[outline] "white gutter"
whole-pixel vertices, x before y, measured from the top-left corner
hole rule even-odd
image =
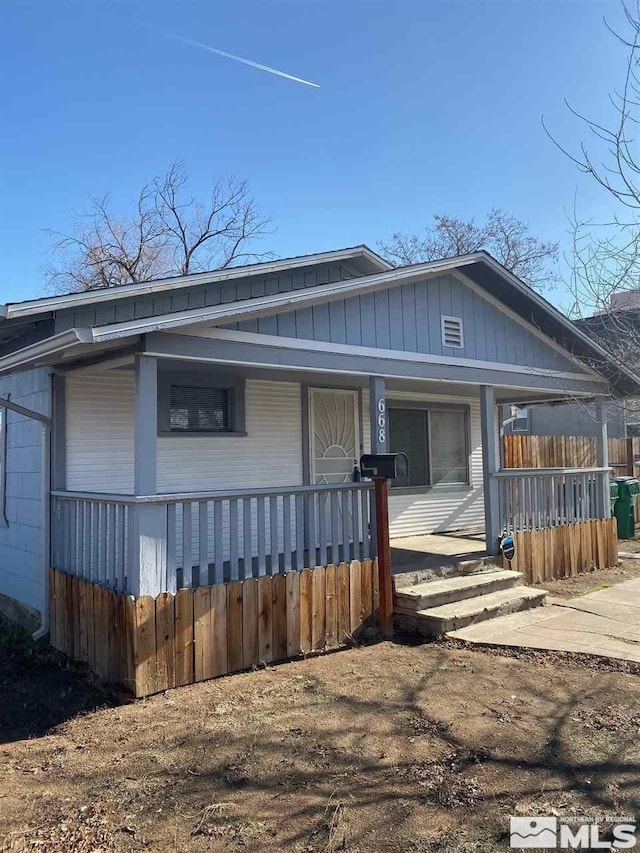
[[[366,247],[366,245],[353,248],[303,256],[229,268],[222,270],[173,277],[87,292],[68,294],[0,306],[0,318],[13,319],[47,311],[55,311],[87,304],[93,304],[121,299],[130,296],[141,296],[170,291],[185,287],[227,281],[255,275],[266,275],[271,273],[295,269],[319,263],[345,261],[364,258],[384,269],[393,269],[392,265]]]
[[[0,374],[24,368],[41,359],[46,359],[76,345],[93,343],[94,337],[91,328],[74,328],[67,331],[59,333],[9,354],[0,358]]]
[[[51,419],[45,415],[12,402],[8,399],[0,398],[0,407],[37,421],[41,424],[42,428],[42,506],[42,552],[43,574],[43,606],[41,614],[41,623],[39,627],[32,635],[33,640],[39,640],[45,637],[49,630],[49,569],[50,547],[50,451]]]

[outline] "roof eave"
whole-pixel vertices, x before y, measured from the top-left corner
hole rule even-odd
[[[74,347],[94,343],[93,331],[89,328],[74,328],[65,331],[6,355],[0,358],[0,375],[30,368],[42,363],[48,363],[52,358],[65,352]]]
[[[89,304],[96,304],[136,296],[142,296],[179,289],[190,286],[221,282],[257,275],[264,275],[326,262],[364,258],[382,270],[392,270],[393,265],[364,245],[351,248],[302,256],[298,258],[277,260],[256,264],[235,267],[184,276],[178,276],[87,292],[75,293],[4,305],[0,305],[0,319],[11,319],[46,312],[57,311]]]

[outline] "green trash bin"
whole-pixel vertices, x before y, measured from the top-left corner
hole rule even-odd
[[[634,537],[635,533],[635,504],[637,496],[640,492],[640,484],[635,477],[618,477],[614,479],[618,486],[618,498],[615,505],[615,515],[617,522],[618,537],[621,539],[629,539]]]
[[[610,511],[611,517],[615,517],[615,508],[619,495],[619,488],[618,484],[615,480],[611,479],[610,482]]]

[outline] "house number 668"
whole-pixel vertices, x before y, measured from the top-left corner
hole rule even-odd
[[[383,445],[385,444],[386,440],[386,403],[384,398],[380,398],[377,403],[378,415],[377,419],[378,431],[378,442]]]

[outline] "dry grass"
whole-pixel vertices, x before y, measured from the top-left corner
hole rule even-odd
[[[0,746],[0,837],[6,850],[23,851],[256,851],[483,853],[508,849],[508,815],[539,812],[634,813],[640,797],[640,752],[637,713],[640,682],[634,673],[587,666],[569,658],[480,653],[446,644],[408,645],[384,643],[183,688],[134,704],[113,707],[76,671],[64,670],[63,696],[56,672],[43,679],[43,667],[56,668],[56,661],[42,662],[19,680],[4,679],[5,703],[18,709],[15,725],[3,728]],[[13,651],[11,671],[16,673],[17,651]]]

